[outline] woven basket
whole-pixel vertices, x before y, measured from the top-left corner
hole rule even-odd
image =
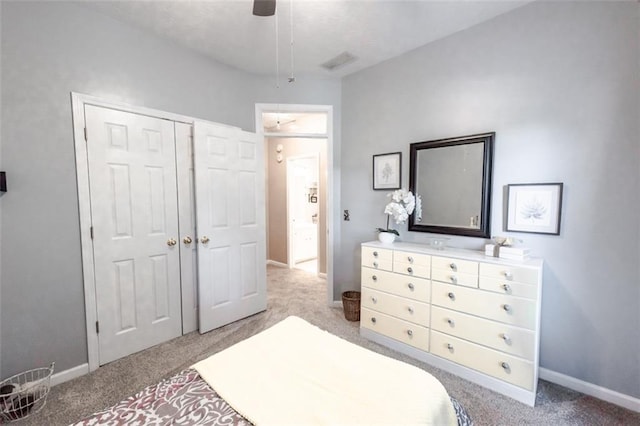
[[[46,398],[50,389],[50,380],[54,367],[54,362],[49,367],[30,370],[13,376],[5,380],[0,383],[0,423],[17,421],[23,419],[40,411],[46,405]]]
[[[342,299],[345,317],[349,321],[360,321],[360,312],[361,292],[357,291],[347,291],[342,293]]]

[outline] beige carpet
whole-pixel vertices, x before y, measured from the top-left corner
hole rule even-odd
[[[532,408],[364,339],[358,333],[359,323],[345,321],[342,309],[327,307],[325,281],[303,271],[268,267],[268,309],[264,312],[202,335],[195,332],[103,366],[93,373],[55,387],[51,390],[46,407],[39,413],[19,423],[35,425],[65,425],[79,420],[94,412],[114,404],[147,386],[187,368],[194,363],[274,324],[290,315],[295,315],[354,343],[391,357],[405,361],[429,372],[438,378],[450,393],[464,405],[477,425],[640,425],[640,413],[636,413],[544,381],[539,383],[536,407]]]

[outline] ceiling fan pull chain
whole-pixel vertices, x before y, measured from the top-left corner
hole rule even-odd
[[[275,14],[275,36],[276,64],[276,89],[280,89],[279,82],[279,41],[278,20],[278,16],[279,15]]]
[[[290,0],[290,53],[291,71],[290,76],[287,82],[291,83],[295,82],[294,69],[294,36],[293,13],[293,6],[294,0]]]

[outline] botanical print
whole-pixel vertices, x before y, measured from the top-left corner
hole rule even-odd
[[[563,184],[559,183],[539,184],[508,184],[507,225],[505,230],[510,231],[536,233],[559,235]]]
[[[396,153],[373,155],[373,189],[400,189],[401,173],[401,153]]]
[[[532,225],[547,226],[551,224],[550,208],[552,200],[552,195],[551,191],[525,191],[519,192],[516,196],[516,208],[515,225]]]
[[[385,161],[384,165],[381,171],[381,181],[384,183],[390,183],[393,179],[394,172],[392,167],[390,163],[387,161]]]

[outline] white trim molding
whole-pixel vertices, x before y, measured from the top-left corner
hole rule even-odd
[[[56,373],[51,376],[50,385],[54,386],[71,380],[85,375],[89,373],[89,363],[85,363],[75,367]]]
[[[636,412],[640,412],[640,399],[624,394],[590,383],[541,367],[539,370],[539,378],[565,387],[608,402],[628,409]]]
[[[288,268],[288,265],[284,263],[276,261],[270,259],[268,260],[267,261],[267,265],[270,265],[281,268]]]

